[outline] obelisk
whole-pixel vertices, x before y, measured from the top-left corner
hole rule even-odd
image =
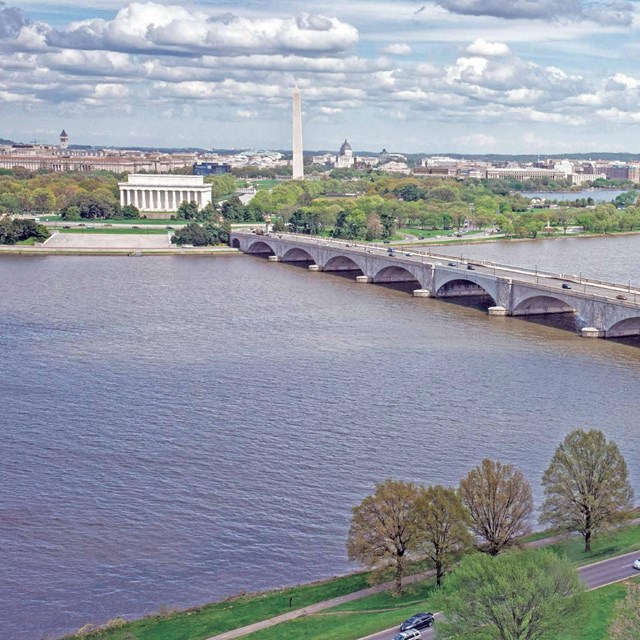
[[[301,179],[304,177],[303,166],[302,130],[301,98],[299,88],[295,86],[293,92],[293,151],[292,174],[293,179]]]

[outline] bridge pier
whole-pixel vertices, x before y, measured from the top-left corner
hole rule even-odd
[[[280,256],[272,255],[268,257],[268,260],[272,262],[280,262],[281,260]]]
[[[314,272],[318,272],[322,271],[322,267],[316,264],[313,264],[308,266],[308,270]]]
[[[363,276],[356,276],[356,283],[360,283],[360,284],[373,282],[373,278],[369,276],[361,275]]]
[[[508,315],[508,311],[505,307],[501,306],[494,306],[488,308],[488,315],[491,316],[506,316]]]
[[[413,296],[416,297],[430,297],[431,294],[429,290],[425,289],[417,289],[413,291]]]
[[[581,329],[581,337],[586,338],[602,338],[605,336],[605,332],[594,327],[585,327]]]

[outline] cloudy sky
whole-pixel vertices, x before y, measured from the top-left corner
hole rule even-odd
[[[303,97],[304,141],[306,149],[337,149],[346,136],[354,149],[438,153],[550,153],[640,150],[640,0],[313,0],[213,0],[136,2],[120,0],[0,0],[0,137],[23,141],[55,142],[62,127],[70,134],[70,143],[151,146],[198,146],[208,148],[291,148],[291,90],[297,82]]]

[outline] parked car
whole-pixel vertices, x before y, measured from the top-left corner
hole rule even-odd
[[[448,262],[448,266],[455,267],[457,266],[457,263],[455,262]]]
[[[475,270],[476,268],[475,266],[471,264],[467,264],[467,269],[470,270]]]
[[[565,289],[571,289],[571,285],[567,283],[562,283],[562,288]]]
[[[633,565],[632,565],[634,569],[636,569],[640,570],[640,558],[635,561],[634,561]]]
[[[627,296],[626,296],[622,294],[618,294],[616,297],[616,299],[621,300],[626,300],[628,299]]]
[[[434,622],[434,617],[432,613],[428,612],[421,612],[416,614],[415,614],[403,622],[400,627],[400,631],[407,631],[413,629],[421,629],[431,627]]]
[[[382,241],[384,242],[382,243],[386,244],[390,244],[391,241],[388,239],[386,239]]]
[[[418,640],[422,637],[420,631],[416,629],[412,629],[407,631],[401,632],[395,635],[392,640]]]

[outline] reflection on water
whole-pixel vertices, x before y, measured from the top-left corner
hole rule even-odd
[[[354,283],[354,274],[323,274],[251,257],[80,258],[54,257],[39,259],[0,259],[0,427],[2,431],[0,499],[0,547],[3,551],[0,611],[3,638],[29,640],[72,630],[121,615],[138,616],[164,605],[189,606],[236,593],[317,579],[349,570],[344,546],[351,509],[384,477],[453,485],[485,455],[518,465],[532,483],[536,501],[541,500],[540,477],[562,435],[576,427],[598,427],[616,439],[627,458],[632,484],[640,491],[640,433],[637,427],[640,351],[621,342],[579,339],[574,333],[516,318],[492,318],[469,299],[414,298],[405,291]],[[534,242],[529,249],[542,254],[550,250]],[[548,254],[548,261],[562,263],[567,257]]]

